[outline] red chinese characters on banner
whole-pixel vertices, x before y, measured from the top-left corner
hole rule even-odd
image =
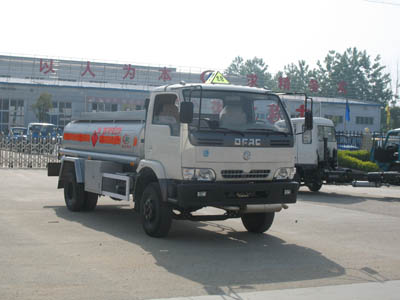
[[[269,107],[269,113],[267,118],[271,124],[273,124],[279,120],[280,120],[280,108],[278,104],[270,104]]]
[[[313,92],[318,92],[319,88],[319,85],[316,79],[312,79],[309,81],[309,85],[308,86],[310,91]]]
[[[279,77],[278,81],[279,85],[279,89],[284,90],[285,90],[289,91],[290,89],[290,78],[288,77]]]
[[[96,76],[92,71],[90,67],[90,61],[87,61],[86,69],[85,70],[81,75],[81,77],[85,76],[88,71],[89,73],[92,77],[94,77]]]
[[[131,67],[131,64],[127,65],[125,65],[123,69],[126,71],[125,76],[124,74],[123,79],[126,79],[129,75],[129,79],[131,79],[131,80],[135,78],[136,70],[136,69]]]
[[[252,87],[256,87],[257,85],[257,80],[258,78],[256,74],[248,74],[247,77],[248,82],[248,86]]]
[[[47,74],[50,72],[55,73],[54,69],[53,68],[53,60],[50,60],[50,64],[46,63],[48,62],[43,62],[42,58],[41,60],[40,58],[40,72],[44,72],[42,73]]]
[[[164,68],[159,70],[161,73],[160,77],[159,75],[159,80],[163,80],[164,82],[166,81],[170,81],[171,79],[171,75],[170,77],[169,71],[165,66]]]
[[[300,113],[299,117],[304,117],[304,115],[307,110],[305,109],[305,105],[303,104],[301,104],[297,110],[296,108],[296,112],[299,112]]]
[[[347,83],[344,81],[342,81],[338,83],[338,92],[344,94],[344,96],[347,92],[346,87],[347,87]]]

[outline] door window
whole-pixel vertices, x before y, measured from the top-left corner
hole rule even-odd
[[[180,132],[179,114],[179,110],[177,104],[177,96],[174,94],[167,94],[161,95],[156,96],[154,104],[153,117],[153,124],[162,125],[166,125],[170,127],[170,132],[172,136],[179,136]]]
[[[312,142],[312,131],[310,130],[305,130],[304,132],[304,126],[303,124],[303,129],[302,140],[303,144],[311,144]]]

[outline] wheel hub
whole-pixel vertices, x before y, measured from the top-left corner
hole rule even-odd
[[[147,199],[144,204],[144,216],[147,221],[151,221],[154,217],[154,204],[152,200],[151,199]]]

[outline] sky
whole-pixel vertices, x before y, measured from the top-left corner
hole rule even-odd
[[[34,1],[2,0],[0,20],[0,54],[9,54],[57,58],[68,58],[160,66],[222,70],[226,69],[236,56],[241,56],[245,59],[256,57],[263,58],[272,73],[282,70],[285,65],[304,59],[312,67],[331,50],[342,52],[351,46],[366,51],[373,58],[379,54],[382,58],[381,62],[395,81],[397,64],[400,58],[400,34],[399,30],[400,0],[337,0],[333,1],[323,0],[231,0],[197,1],[193,0],[99,1],[82,0]]]

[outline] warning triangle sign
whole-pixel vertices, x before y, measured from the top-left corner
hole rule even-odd
[[[218,71],[214,72],[213,72],[208,79],[207,79],[205,83],[208,84],[230,84],[230,82]]]

